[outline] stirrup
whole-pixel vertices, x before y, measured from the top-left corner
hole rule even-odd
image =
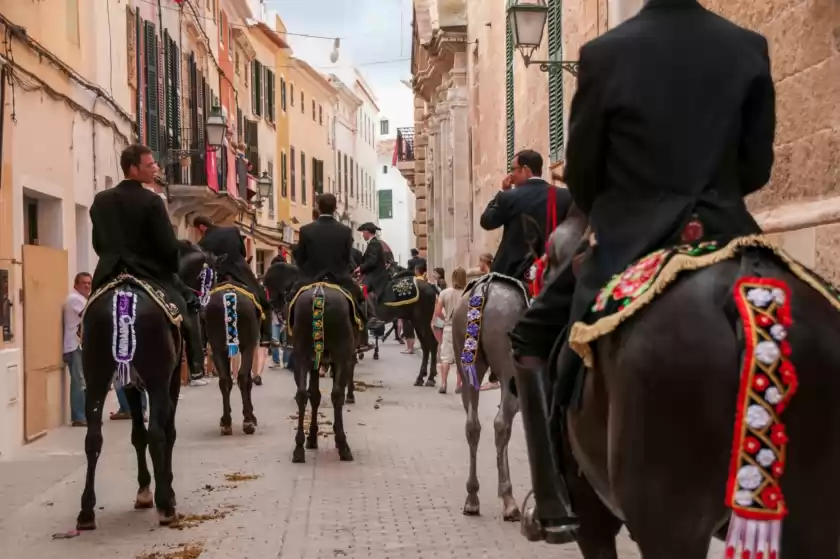
[[[542,523],[536,515],[536,506],[528,508],[528,502],[534,492],[530,490],[525,497],[520,509],[522,516],[520,524],[520,532],[527,540],[533,542],[544,541],[550,544],[565,544],[574,542],[577,538],[577,521],[555,526],[543,527]],[[567,518],[572,521],[572,516]]]

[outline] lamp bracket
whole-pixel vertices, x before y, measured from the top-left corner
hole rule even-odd
[[[576,77],[578,76],[579,66],[579,61],[546,61],[532,60],[528,57],[524,59],[526,67],[534,64],[539,65],[539,69],[543,72],[551,74],[559,73],[565,71]]]

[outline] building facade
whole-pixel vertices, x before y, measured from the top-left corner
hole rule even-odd
[[[435,266],[475,265],[480,252],[496,250],[501,232],[485,232],[477,225],[482,211],[498,190],[514,152],[527,147],[541,151],[547,163],[546,175],[564,160],[568,113],[577,82],[570,73],[544,74],[536,64],[526,68],[514,45],[504,2],[481,2],[469,0],[414,0],[412,82],[415,93],[415,125],[411,158],[398,163],[417,197],[416,226],[418,246]],[[835,101],[840,83],[840,49],[836,46],[840,12],[836,3],[799,0],[781,3],[766,0],[700,0],[708,8],[768,37],[774,76],[777,83],[777,157],[770,185],[747,201],[760,223],[794,256],[829,277],[840,279],[835,247],[840,241],[840,217],[838,156],[840,107]],[[576,61],[581,45],[639,12],[644,0],[584,0],[580,2],[547,1],[549,14],[542,45],[532,59]]]
[[[318,72],[303,60],[292,58],[288,75],[287,108],[289,112],[290,134],[289,152],[280,160],[288,162],[286,168],[289,174],[288,192],[291,208],[291,225],[297,234],[301,226],[311,221],[315,204],[315,196],[328,191],[335,180],[334,153],[335,138],[332,125],[338,95],[336,90],[327,78]]]
[[[127,44],[132,12],[125,2],[108,2],[94,10],[81,1],[47,0],[38,3],[1,0],[0,23],[7,41],[5,53],[0,58],[0,162],[0,328],[0,456],[6,455],[25,442],[35,440],[69,419],[68,381],[62,358],[61,307],[70,290],[76,272],[91,272],[96,264],[88,213],[94,194],[120,181],[119,151],[135,138],[136,114],[132,107],[131,84],[127,70]],[[121,23],[111,27],[108,20]]]
[[[416,245],[412,218],[415,214],[415,199],[406,180],[400,173],[396,165],[396,139],[386,139],[377,141],[378,172],[375,182],[377,189],[377,215],[382,238],[390,247],[397,263],[405,267],[411,257],[410,250]]]

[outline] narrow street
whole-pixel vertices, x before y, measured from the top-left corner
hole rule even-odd
[[[460,398],[451,393],[444,396],[431,389],[411,386],[420,359],[398,354],[402,347],[390,341],[384,345],[380,362],[366,358],[357,369],[357,381],[376,386],[357,393],[357,404],[347,407],[346,423],[355,463],[339,463],[331,436],[321,439],[321,449],[307,452],[307,464],[291,464],[294,429],[293,381],[289,371],[266,369],[264,386],[255,388],[255,405],[260,424],[257,434],[248,437],[240,431],[238,392],[233,397],[235,436],[219,437],[220,397],[215,383],[202,388],[185,388],[178,412],[178,439],[175,451],[175,483],[180,513],[188,516],[181,530],[158,527],[155,510],[135,511],[132,507],[136,489],[136,466],[129,438],[130,422],[105,421],[105,446],[98,468],[97,488],[98,530],[70,539],[52,539],[52,535],[73,529],[84,479],[83,429],[60,428],[0,465],[0,538],[6,559],[128,558],[235,559],[430,558],[434,557],[579,559],[576,546],[555,547],[528,543],[519,533],[519,524],[503,523],[497,492],[492,420],[498,399],[497,391],[482,392],[482,434],[479,469],[483,517],[462,517],[468,457]],[[521,428],[517,421],[510,451],[516,498],[521,501],[526,492],[527,464]],[[622,538],[621,559],[639,557],[634,545]],[[326,379],[324,421],[332,419],[328,393],[330,380]],[[713,545],[714,557],[721,557],[719,544]],[[111,401],[105,411],[115,411],[116,403]]]

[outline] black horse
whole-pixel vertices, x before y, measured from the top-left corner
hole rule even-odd
[[[85,407],[88,426],[85,442],[87,473],[77,524],[79,530],[95,530],[95,473],[103,442],[102,417],[106,396],[116,372],[121,375],[132,418],[131,440],[136,451],[138,466],[138,489],[134,507],[139,509],[157,507],[160,525],[168,525],[176,519],[176,502],[173,488],[172,455],[176,437],[175,417],[180,389],[179,371],[184,345],[178,322],[187,318],[177,314],[162,294],[150,285],[127,276],[122,276],[93,294],[84,312],[82,336],[82,357],[87,389]],[[197,268],[214,270],[216,260],[200,253],[194,257]],[[140,386],[149,396],[150,412],[148,430],[144,424]],[[146,459],[147,446],[153,463],[155,482],[154,499],[150,490],[151,478]]]

